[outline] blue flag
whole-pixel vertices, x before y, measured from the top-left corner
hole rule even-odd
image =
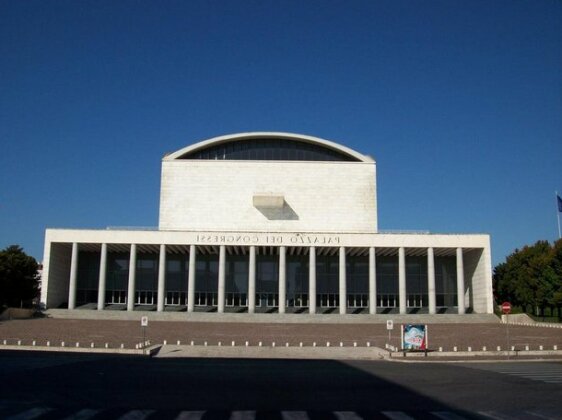
[[[561,212],[562,212],[562,199],[557,193],[557,197],[558,211]]]

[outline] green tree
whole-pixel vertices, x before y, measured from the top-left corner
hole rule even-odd
[[[552,266],[554,271],[557,278],[557,282],[553,288],[553,292],[552,299],[550,303],[554,306],[558,308],[559,317],[562,317],[561,311],[562,305],[562,239],[559,239],[554,245],[552,251],[553,255],[552,260]]]
[[[562,243],[557,243],[553,246],[547,241],[539,241],[531,246],[526,246],[508,256],[505,262],[498,265],[494,272],[494,286],[497,298],[501,301],[507,300],[518,306],[522,306],[526,311],[530,307],[533,312],[542,312],[546,306],[556,306],[555,302],[558,297],[558,292],[562,292],[562,258]]]
[[[19,306],[21,305],[30,306],[33,299],[37,297],[39,292],[39,286],[38,263],[34,258],[26,254],[20,246],[12,245],[0,251],[0,306]]]

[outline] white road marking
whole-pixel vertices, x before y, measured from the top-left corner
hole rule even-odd
[[[338,420],[363,420],[363,418],[356,413],[352,411],[335,411],[337,412],[333,412],[333,413]]]
[[[86,420],[91,418],[95,416],[99,411],[100,410],[87,409],[83,409],[74,414],[67,417],[63,420]]]
[[[154,412],[154,410],[132,410],[125,414],[118,419],[123,420],[143,420],[147,418],[148,416]]]
[[[205,413],[205,411],[182,411],[176,418],[176,420],[201,420],[201,419]]]
[[[553,417],[551,417],[543,415],[542,414],[530,411],[526,411],[526,413],[530,414],[536,417],[546,420],[557,420]]]
[[[53,409],[46,407],[36,407],[31,409],[30,409],[16,415],[8,417],[7,419],[10,420],[31,420],[43,415]]]
[[[282,411],[281,414],[283,420],[308,420],[309,418],[306,412],[304,411]]]
[[[524,376],[549,376],[553,378],[562,378],[562,373],[546,373],[536,372],[516,373],[510,373],[512,372],[508,373],[511,375]]]
[[[478,411],[478,414],[487,417],[497,420],[508,420],[512,418],[511,416],[504,417],[499,414],[499,413],[492,411]]]
[[[498,366],[471,366],[471,367],[483,370],[491,371],[515,377],[547,383],[551,384],[562,383],[562,370],[558,365],[550,364],[536,365],[538,364],[528,364],[530,365]]]
[[[443,420],[465,420],[465,417],[463,417],[455,413],[446,411],[440,411],[438,412],[431,412],[431,414]]]
[[[382,414],[387,417],[393,420],[413,420],[413,418],[404,413],[400,411],[383,411]]]
[[[230,417],[230,420],[254,420],[256,412],[254,411],[233,411]]]

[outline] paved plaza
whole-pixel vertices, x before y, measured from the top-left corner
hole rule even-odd
[[[332,324],[294,323],[237,323],[161,321],[150,321],[146,331],[146,337],[153,344],[160,344],[164,342],[188,344],[193,340],[195,345],[202,345],[205,341],[210,346],[218,344],[229,345],[234,341],[240,344],[248,341],[250,346],[256,346],[261,341],[264,346],[276,342],[278,346],[288,343],[292,346],[312,346],[315,341],[320,346],[330,342],[335,345],[341,342],[347,347],[356,342],[359,347],[369,345],[384,348],[387,343],[399,346],[400,324],[395,323],[390,340],[386,325],[382,323],[372,324],[358,323],[354,324],[336,323]],[[16,344],[19,339],[22,345],[30,345],[34,339],[38,345],[43,345],[49,340],[54,346],[63,341],[70,344],[78,342],[88,345],[93,342],[98,348],[107,343],[113,348],[123,344],[129,348],[142,340],[143,334],[139,320],[104,320],[39,318],[39,319],[0,321],[0,342],[6,340],[8,344]],[[456,345],[461,351],[469,346],[476,350],[486,346],[490,349],[495,349],[497,345],[506,348],[507,332],[506,325],[498,323],[444,324],[429,324],[429,348],[434,349],[442,347],[444,351],[451,351]],[[562,350],[562,329],[509,325],[509,343],[519,349],[529,346],[531,350],[537,350],[541,344],[546,349],[552,349],[555,344]]]

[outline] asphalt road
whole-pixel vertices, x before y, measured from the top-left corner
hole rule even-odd
[[[154,359],[135,356],[117,356],[0,351],[0,418],[54,419],[59,418],[188,418],[281,418],[285,419],[328,418],[497,418],[562,419],[562,363],[517,362],[513,363],[419,363],[350,361],[207,359]]]

